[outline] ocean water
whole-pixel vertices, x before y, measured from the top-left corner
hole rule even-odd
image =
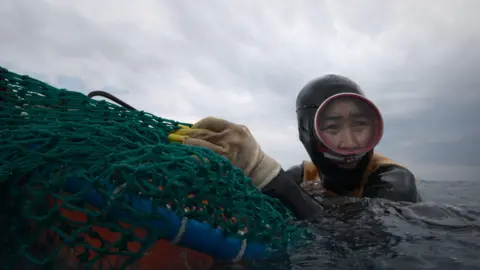
[[[281,261],[268,262],[249,266],[245,269],[336,269],[347,270],[354,269],[411,270],[416,269],[461,270],[480,269],[480,182],[450,181],[452,182],[423,181],[418,184],[425,202],[417,204],[397,203],[379,200],[368,200],[329,211],[318,221],[309,225],[315,233],[317,239],[301,247]]]

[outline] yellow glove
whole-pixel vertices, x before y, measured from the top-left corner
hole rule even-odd
[[[230,160],[233,165],[243,170],[244,174],[251,178],[256,186],[261,189],[273,180],[277,176],[281,169],[281,165],[276,161],[264,153],[249,130],[246,126],[234,124],[225,120],[212,117],[208,117],[199,121],[190,128],[181,129],[169,135],[170,140],[189,145],[209,148],[218,154],[223,156]]]

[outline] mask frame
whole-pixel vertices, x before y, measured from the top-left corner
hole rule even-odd
[[[316,112],[313,121],[313,134],[317,142],[317,151],[322,152],[325,157],[329,159],[341,162],[348,163],[354,162],[362,158],[367,153],[377,146],[383,136],[384,130],[384,125],[382,116],[378,108],[369,100],[360,94],[352,93],[340,93],[331,96],[321,103]],[[322,113],[330,102],[341,98],[352,98],[357,99],[372,109],[375,115],[374,130],[374,134],[368,145],[364,148],[360,150],[354,150],[350,151],[346,148],[345,151],[340,151],[331,147],[325,142],[321,133],[322,133],[318,124]]]

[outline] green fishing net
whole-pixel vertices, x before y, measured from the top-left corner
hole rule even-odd
[[[50,269],[63,247],[82,246],[82,251],[75,255],[86,265],[108,255],[121,254],[128,257],[124,265],[134,263],[159,239],[167,238],[168,227],[160,230],[152,225],[151,221],[160,220],[168,221],[156,211],[139,211],[132,202],[132,196],[148,199],[154,209],[161,207],[172,210],[177,216],[208,223],[214,228],[222,228],[226,237],[235,237],[268,245],[273,249],[287,246],[292,237],[299,235],[299,229],[289,223],[294,220],[290,212],[278,201],[262,194],[240,170],[234,167],[224,158],[207,149],[168,142],[168,134],[188,124],[165,119],[142,111],[130,110],[112,103],[92,99],[81,93],[56,88],[27,76],[18,75],[0,67],[0,161],[1,239],[0,264],[7,269],[24,269],[21,262],[44,266]],[[122,234],[116,241],[108,241],[92,230],[96,226]],[[92,191],[106,203],[101,207],[93,205],[88,199]],[[85,241],[85,235],[102,243],[94,247]],[[132,242],[140,243],[140,248],[134,251],[127,246]],[[133,233],[135,227],[144,230],[142,238]],[[73,182],[81,184],[81,189],[67,188]]]

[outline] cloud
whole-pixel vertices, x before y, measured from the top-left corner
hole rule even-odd
[[[123,0],[105,1],[3,0],[0,4],[1,65],[16,72],[29,74],[58,86],[84,92],[102,89],[110,91],[136,108],[179,121],[193,122],[210,114],[248,125],[264,149],[287,167],[306,159],[307,155],[298,140],[294,102],[299,89],[311,79],[326,73],[338,73],[355,79],[384,113],[387,132],[378,150],[410,166],[423,178],[446,180],[475,180],[479,165],[474,156],[480,149],[475,143],[480,137],[479,130],[475,125],[480,88],[480,53],[477,49],[480,41],[480,25],[474,23],[480,3],[474,0],[452,1],[312,1],[228,1],[212,0],[207,2],[146,0],[135,2]]]

